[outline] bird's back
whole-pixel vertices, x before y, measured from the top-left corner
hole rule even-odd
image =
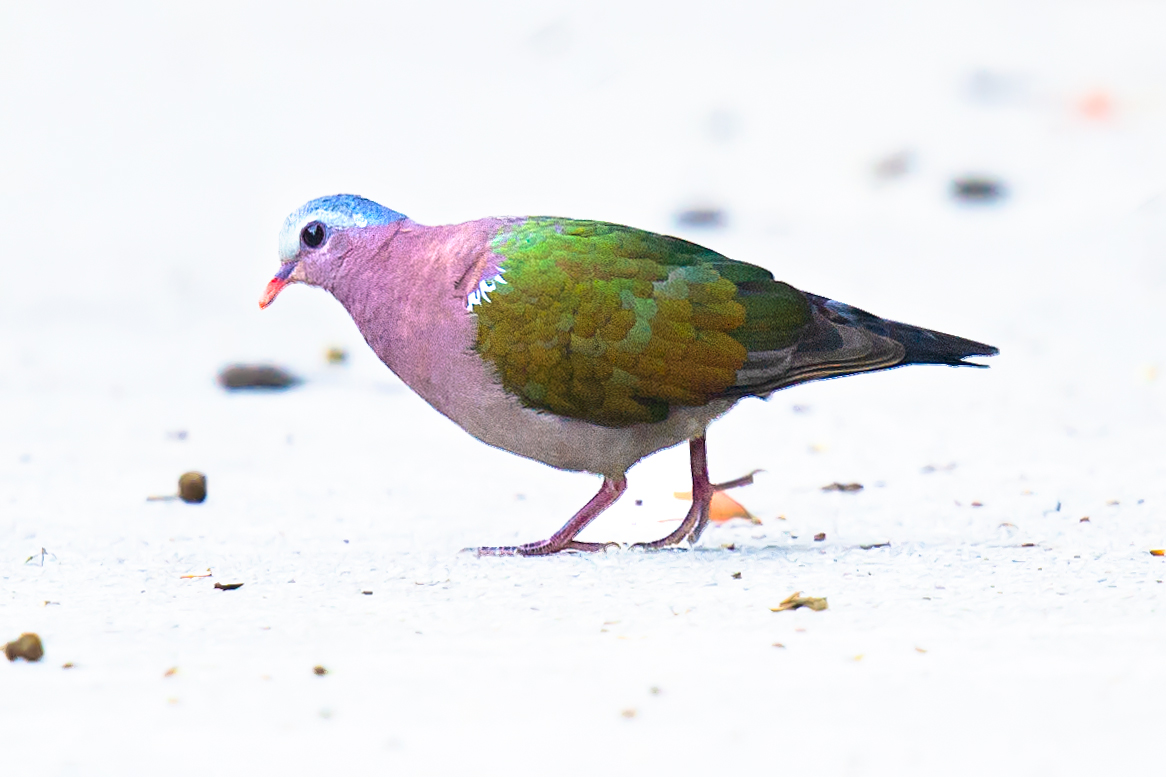
[[[478,317],[477,352],[494,368],[504,388],[528,407],[607,426],[663,421],[675,407],[700,407],[715,400],[765,394],[797,383],[914,363],[962,364],[963,357],[996,353],[991,346],[883,319],[778,282],[768,270],[727,257],[688,241],[614,224],[556,218],[526,218],[504,223],[490,241],[490,249],[501,258],[495,273],[483,279],[468,301],[468,309]]]

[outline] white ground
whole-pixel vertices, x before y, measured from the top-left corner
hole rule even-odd
[[[1134,774],[1161,770],[1166,642],[1166,543],[1166,356],[1166,67],[1162,5],[1112,2],[678,4],[306,4],[265,7],[7,3],[0,11],[0,230],[0,642],[34,630],[45,640],[45,660],[0,665],[0,770],[7,774]],[[254,301],[276,265],[274,239],[284,215],[310,196],[355,190],[430,224],[499,214],[546,213],[603,218],[681,234],[772,270],[790,283],[893,317],[985,340],[1003,349],[989,371],[918,368],[801,387],[737,407],[709,436],[714,479],[765,468],[756,484],[735,494],[765,522],[713,529],[695,552],[479,560],[458,549],[548,536],[599,484],[486,448],[431,411],[374,359],[337,303],[321,293],[294,287],[262,315]],[[674,449],[632,470],[630,494],[584,537],[627,542],[665,533],[685,508],[670,492],[687,488],[686,452]],[[228,395],[214,385],[216,370],[235,360],[275,360],[307,379],[285,394]],[[1010,194],[999,206],[957,207],[948,182],[967,172],[1001,177]],[[145,503],[190,468],[209,474],[206,504]],[[705,203],[725,208],[728,228],[703,232],[677,228],[676,211]],[[797,590],[830,600],[827,612],[769,610]],[[907,174],[878,180],[875,165],[903,151]],[[859,494],[822,493],[832,481],[865,483]],[[348,348],[348,366],[325,364],[327,346]]]

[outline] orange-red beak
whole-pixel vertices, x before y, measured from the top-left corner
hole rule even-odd
[[[283,288],[290,283],[289,278],[298,265],[296,262],[288,262],[282,266],[273,279],[268,283],[259,303],[261,309],[265,308],[273,302]]]
[[[265,308],[271,304],[280,292],[288,283],[287,279],[273,278],[267,285],[265,290],[259,302],[260,309]]]

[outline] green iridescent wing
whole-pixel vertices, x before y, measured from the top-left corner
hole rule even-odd
[[[751,391],[738,384],[738,372],[754,354],[788,353],[812,317],[805,295],[758,267],[735,261],[687,241],[609,223],[533,217],[507,225],[492,240],[491,249],[503,258],[498,278],[486,280],[493,289],[470,303],[478,318],[477,351],[495,367],[504,387],[529,407],[612,426],[663,420],[673,406],[700,406],[720,396],[740,396]]]

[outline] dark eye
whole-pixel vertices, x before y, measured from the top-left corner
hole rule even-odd
[[[326,234],[325,227],[319,222],[311,222],[302,229],[301,234],[301,240],[308,248],[317,248],[324,242]]]

